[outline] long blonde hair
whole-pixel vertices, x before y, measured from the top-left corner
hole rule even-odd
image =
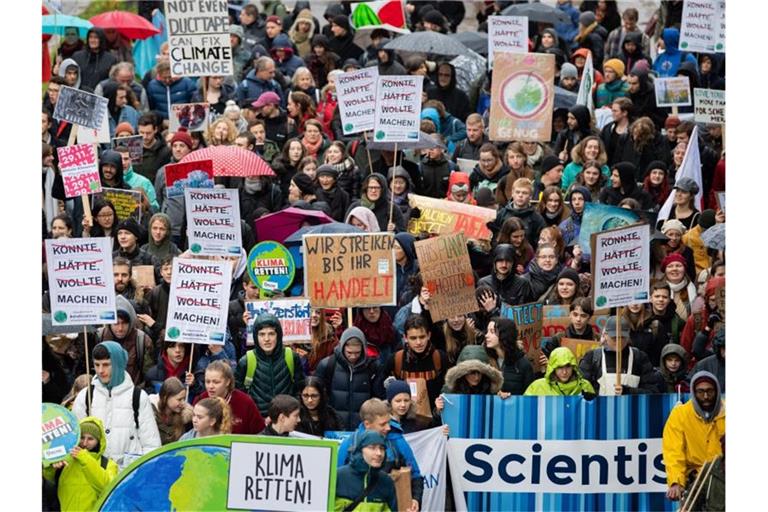
[[[232,415],[230,407],[225,400],[219,397],[210,397],[199,401],[197,404],[208,410],[208,416],[212,417],[215,421],[215,424],[218,431],[217,434],[230,434],[232,425]]]

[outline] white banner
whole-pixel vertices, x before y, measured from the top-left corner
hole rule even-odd
[[[406,75],[381,76],[377,79],[376,94],[376,104],[374,122],[374,141],[379,142],[402,142],[415,141],[419,140],[419,134],[423,77]]]
[[[359,70],[339,75],[336,80],[336,87],[339,110],[344,136],[373,129],[376,100],[376,83],[379,75],[377,67],[369,67]]]
[[[239,204],[239,194],[237,189],[216,189],[184,188],[186,210],[188,245],[192,253],[196,255],[210,255],[225,256],[239,255],[241,251],[242,241]]]
[[[650,226],[646,223],[602,232],[592,235],[595,240],[593,259],[593,272],[594,286],[593,290],[595,309],[616,307],[648,302],[650,285]]]
[[[725,106],[726,104],[725,91],[709,89],[694,88],[694,111],[695,121],[698,123],[725,124]]]
[[[226,0],[207,0],[203,1],[183,0],[165,0],[165,14],[167,18],[171,70],[172,76],[206,76],[221,75],[225,76],[233,74],[232,53],[229,34],[228,4]]]
[[[488,66],[491,70],[493,66],[493,56],[494,52],[528,53],[528,18],[525,16],[490,16],[488,19]]]
[[[684,0],[681,24],[679,46],[680,50],[690,52],[725,53],[725,0]]]
[[[443,427],[438,427],[431,429],[403,435],[410,446],[419,465],[421,475],[424,482],[424,491],[422,499],[421,510],[426,511],[436,511],[445,510],[446,482],[446,454],[447,438],[442,431]]]

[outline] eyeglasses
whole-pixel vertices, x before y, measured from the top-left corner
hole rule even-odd
[[[694,392],[696,395],[707,396],[715,396],[717,392],[715,388],[708,388],[704,389],[695,389]]]
[[[301,397],[307,400],[316,400],[320,398],[320,395],[318,394],[314,394],[302,393]]]
[[[540,254],[538,257],[542,259],[555,259],[558,257],[555,255],[548,255]]]
[[[367,190],[380,190],[383,188],[379,186],[369,186],[368,185]]]

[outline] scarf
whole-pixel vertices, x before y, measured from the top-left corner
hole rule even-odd
[[[537,299],[547,292],[550,286],[551,286],[555,283],[562,268],[562,264],[558,263],[552,270],[548,271],[543,270],[535,259],[531,261],[528,275],[533,293],[533,296]]]
[[[319,139],[317,143],[310,143],[304,135],[301,140],[302,146],[303,144],[307,152],[308,156],[311,156],[317,158],[320,147],[322,146],[323,140],[322,135]]]
[[[691,300],[696,297],[696,289],[694,284],[690,282],[686,276],[679,284],[673,284],[667,281],[672,291],[672,298],[675,305],[675,310],[678,315],[685,322],[690,314]]]
[[[354,168],[354,161],[350,157],[346,157],[343,161],[337,164],[331,164],[334,169],[338,171],[340,177],[345,173],[351,172]]]
[[[371,210],[374,210],[376,206],[376,203],[368,199],[367,196],[363,195],[360,200],[360,204],[365,207]]]
[[[166,378],[173,377],[177,377],[184,383],[184,374],[189,366],[189,354],[185,354],[185,356],[181,363],[174,367],[168,357],[167,353],[164,349],[161,356],[163,364],[165,370]]]
[[[532,155],[528,155],[526,159],[528,167],[534,168],[536,164],[538,164],[542,160],[544,150],[541,145],[537,145],[535,153]]]
[[[579,29],[579,34],[573,39],[577,42],[580,43],[592,32],[596,29],[598,25],[597,20],[590,25],[586,27]]]

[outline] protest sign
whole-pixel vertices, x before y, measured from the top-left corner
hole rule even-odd
[[[344,136],[373,129],[374,115],[376,104],[376,87],[378,76],[378,67],[369,67],[359,70],[339,75],[336,80],[336,91]]]
[[[290,251],[280,243],[269,240],[257,244],[249,251],[246,267],[252,282],[263,291],[271,292],[288,290],[292,284],[295,276],[296,264]]]
[[[304,274],[305,278],[304,292],[313,307],[324,307],[328,308],[391,305],[396,305],[394,238],[393,233],[367,233],[359,234],[303,235]]]
[[[415,242],[415,249],[418,261],[430,263],[421,267],[421,275],[423,284],[429,291],[431,295],[429,306],[431,318],[435,322],[459,315],[476,311],[478,306],[474,291],[474,277],[465,239],[463,233],[443,235]]]
[[[592,274],[593,280],[592,290],[595,308],[609,308],[647,302],[649,298],[650,278],[650,226],[646,224],[637,224],[631,226],[614,229],[593,234]]]
[[[725,53],[725,0],[684,0],[681,22],[679,45],[680,50],[690,52]]]
[[[141,202],[141,191],[135,190],[105,188],[102,189],[101,196],[106,200],[110,201],[114,205],[119,222],[129,218],[133,218],[140,223],[142,214]]]
[[[558,333],[565,332],[570,322],[570,315],[569,306],[561,305],[543,305],[542,337],[551,337]],[[606,321],[610,315],[610,309],[599,309],[594,311],[592,316],[589,321],[592,329],[597,334],[601,333]]]
[[[654,88],[657,107],[667,107],[690,106],[692,101],[690,94],[690,82],[688,76],[678,76],[674,77],[659,77],[654,80]]]
[[[725,192],[716,191],[715,193],[717,202],[721,211],[725,214],[726,210],[725,208],[726,196]]]
[[[379,76],[376,81],[376,98],[373,130],[375,142],[402,142],[415,141],[419,139],[423,76],[401,75],[395,76]]]
[[[66,198],[77,197],[86,194],[101,192],[101,185],[97,158],[95,148],[89,144],[78,144],[80,145],[66,146],[57,148],[60,169]]]
[[[213,164],[212,160],[200,160],[190,162],[171,164],[166,164],[165,169],[166,186],[167,198],[184,196],[184,189],[210,189],[214,188],[214,183]]]
[[[302,298],[288,298],[282,299],[259,301],[246,301],[245,306],[250,315],[247,332],[248,345],[253,345],[252,327],[256,317],[263,313],[270,313],[277,317],[280,322],[283,333],[282,340],[284,344],[303,343],[311,341],[312,335],[310,323],[311,310],[309,300]]]
[[[598,341],[594,341],[568,338],[560,338],[560,346],[568,348],[576,356],[576,360],[580,361],[583,356],[592,349],[598,348],[602,344]]]
[[[230,289],[232,274],[232,263],[228,261],[219,261],[179,258],[173,258],[173,266],[165,334],[165,340],[188,343],[211,344],[223,345],[225,341]]]
[[[496,211],[492,209],[451,201],[412,194],[408,194],[409,206],[420,209],[422,215],[418,218],[410,218],[407,231],[417,236],[423,232],[435,235],[463,233],[467,239],[488,240],[492,239],[492,233],[485,224],[494,220],[496,216]]]
[[[591,255],[591,234],[618,227],[627,226],[638,222],[639,218],[637,214],[630,210],[615,206],[592,203],[585,203],[579,235],[578,243],[585,256]]]
[[[228,3],[224,0],[212,0],[195,2],[186,0],[165,0],[165,13],[167,20],[171,70],[172,76],[196,76],[233,75],[232,51],[229,35]]]
[[[523,350],[531,363],[535,372],[539,372],[539,359],[543,320],[543,307],[541,303],[532,303],[515,306],[511,306],[502,302],[500,313],[502,317],[509,318],[514,320],[518,333],[518,340],[522,340],[523,344]]]
[[[465,173],[470,174],[479,163],[479,160],[466,159],[462,158],[457,158],[456,163],[460,171]]]
[[[55,106],[53,114],[54,119],[98,130],[106,113],[108,100],[100,96],[67,86],[61,86],[58,99]]]
[[[147,287],[152,289],[155,285],[155,274],[153,265],[138,265],[132,267],[131,270],[133,278],[136,282],[137,288]]]
[[[187,233],[189,248],[192,253],[198,255],[214,255],[223,256],[240,254],[242,243],[238,189],[197,189],[186,188],[184,191],[187,220]]]
[[[45,467],[67,458],[70,450],[79,444],[80,438],[80,429],[79,422],[74,413],[65,407],[58,404],[48,403],[42,403],[42,462]]]
[[[184,128],[189,132],[205,131],[208,125],[209,115],[209,103],[185,103],[183,104],[173,104],[171,107],[171,113],[169,117],[169,131],[176,133],[180,128]]]
[[[52,325],[113,324],[116,320],[114,282],[112,267],[112,238],[96,237],[94,238],[62,238],[45,240]]]
[[[108,111],[104,109],[98,128],[94,129],[78,125],[77,128],[76,138],[78,143],[85,144],[93,144],[110,143],[110,125],[108,115]]]
[[[528,53],[528,18],[525,16],[500,16],[496,15],[488,17],[488,63],[489,69],[493,69],[494,52],[501,52],[524,53]]]
[[[136,164],[142,162],[143,150],[143,135],[136,135],[134,136],[126,136],[112,139],[112,149],[116,149],[119,147],[124,147],[128,148],[132,164]]]
[[[694,88],[694,115],[696,123],[721,124],[725,124],[725,91],[709,89]]]

